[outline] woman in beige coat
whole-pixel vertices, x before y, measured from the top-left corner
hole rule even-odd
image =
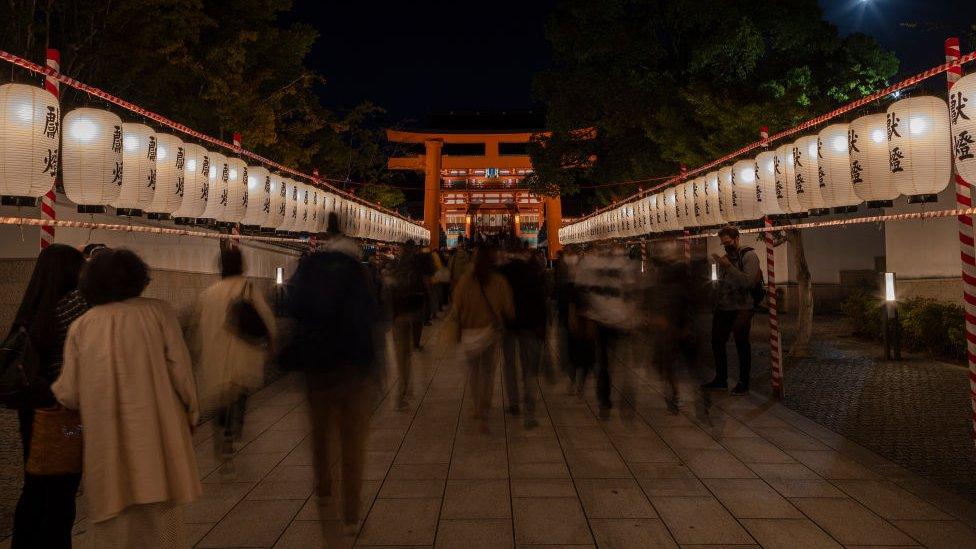
[[[237,247],[222,249],[220,259],[222,280],[204,291],[198,302],[196,333],[194,339],[194,353],[198,370],[201,401],[205,410],[216,410],[213,438],[215,457],[222,462],[221,475],[233,478],[233,443],[241,439],[247,395],[261,387],[275,329],[275,319],[271,309],[261,292],[245,279],[242,254]],[[246,295],[262,320],[269,336],[262,344],[247,342],[234,333],[228,323],[228,313],[234,302]]]
[[[184,547],[182,505],[199,497],[201,491],[190,431],[198,418],[198,407],[190,360],[174,310],[163,301],[138,297],[149,282],[147,265],[130,250],[106,250],[94,257],[83,273],[78,289],[94,307],[74,322],[68,331],[62,373],[51,389],[63,406],[79,410],[84,428],[83,478],[90,522],[88,545],[99,548]]]

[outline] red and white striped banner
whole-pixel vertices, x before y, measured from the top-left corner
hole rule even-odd
[[[966,332],[973,428],[972,435],[976,439],[976,251],[974,251],[973,215],[958,215],[958,232],[963,284]],[[955,181],[957,209],[972,208],[972,185],[956,173]],[[950,37],[945,42],[945,58],[947,63],[956,62],[960,56],[960,43],[958,37]],[[950,91],[954,85],[962,76],[962,66],[952,66],[947,72],[948,87]]]
[[[42,218],[52,220],[56,219],[56,213],[55,209],[56,199],[56,184],[41,198],[41,214]],[[40,227],[40,238],[39,245],[42,250],[54,242],[55,238],[55,230],[53,226],[46,225]],[[46,56],[46,66],[56,72],[60,72],[60,54],[58,50],[54,49],[47,49]],[[44,88],[55,97],[59,99],[59,81],[46,74],[44,82]]]
[[[778,317],[778,308],[775,271],[775,252],[772,228],[774,224],[768,215],[764,220],[764,224],[768,231],[764,233],[764,237],[766,249],[767,273],[767,297],[770,338],[770,360],[772,391],[775,397],[780,398],[784,397],[783,382],[783,373],[781,347],[781,338]]]

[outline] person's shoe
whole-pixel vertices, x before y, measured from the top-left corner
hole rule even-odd
[[[677,396],[675,396],[666,398],[667,408],[669,412],[673,415],[678,415],[680,410],[679,409],[679,400]]]
[[[406,397],[401,397],[398,401],[397,406],[397,410],[401,411],[406,409],[409,407],[409,403]]]
[[[222,480],[229,481],[236,480],[237,474],[236,467],[233,460],[225,460],[220,469],[220,477]]]
[[[740,383],[735,386],[731,392],[731,395],[736,396],[741,396],[749,394],[749,387],[741,383]]]
[[[362,520],[358,519],[344,519],[342,526],[342,532],[343,536],[348,537],[354,537],[358,535],[361,529],[362,525]]]
[[[726,390],[728,387],[727,383],[717,379],[712,381],[701,385],[701,388],[707,390]]]
[[[526,430],[530,430],[535,429],[538,425],[538,421],[532,416],[526,416],[523,423]]]
[[[509,415],[516,416],[520,415],[520,409],[519,405],[515,404],[514,404],[507,407],[505,412],[509,414]]]

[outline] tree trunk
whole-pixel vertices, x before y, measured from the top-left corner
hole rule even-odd
[[[813,313],[813,298],[811,276],[805,254],[801,232],[797,229],[787,229],[785,233],[786,239],[789,243],[796,271],[798,298],[796,335],[793,345],[788,354],[793,357],[805,357],[810,355],[810,342],[812,333]]]

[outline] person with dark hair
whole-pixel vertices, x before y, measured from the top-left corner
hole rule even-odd
[[[336,251],[322,251],[303,258],[287,285],[286,313],[293,326],[279,356],[279,363],[285,369],[305,373],[312,431],[313,468],[315,475],[315,488],[322,527],[326,528],[333,518],[329,513],[333,492],[332,465],[337,452],[331,434],[337,431],[341,448],[339,459],[341,475],[341,519],[346,534],[358,533],[361,520],[361,489],[370,412],[378,395],[379,372],[374,337],[378,315],[377,306],[364,267],[349,255]]]
[[[400,383],[398,398],[398,408],[403,409],[408,406],[408,400],[413,394],[411,361],[414,349],[420,347],[424,318],[425,306],[428,302],[427,291],[430,277],[435,270],[429,255],[421,254],[413,240],[408,240],[403,246],[400,257],[396,259],[389,269],[389,275],[384,285],[393,312],[393,342]]]
[[[732,391],[732,395],[746,395],[749,390],[751,366],[751,352],[750,333],[757,290],[761,293],[762,276],[758,256],[752,248],[741,246],[738,229],[733,226],[725,226],[719,232],[719,237],[725,250],[725,255],[711,254],[718,267],[717,293],[712,328],[712,347],[715,364],[715,378],[701,387],[705,389],[725,390],[728,385],[727,356],[726,345],[731,334],[734,340],[739,361],[739,381]]]
[[[66,338],[63,370],[51,390],[64,407],[79,410],[84,422],[83,451],[83,474],[90,526],[87,533],[91,547],[185,547],[182,505],[198,498],[202,491],[190,432],[200,416],[190,358],[175,311],[164,301],[140,297],[150,280],[148,267],[134,252],[124,249],[107,249],[95,255],[83,273],[78,287],[93,307],[71,325]]]
[[[471,271],[464,275],[455,288],[448,323],[454,330],[456,340],[460,342],[460,347],[469,367],[468,375],[474,419],[479,422],[479,431],[488,432],[486,420],[491,406],[498,346],[506,326],[514,319],[515,306],[511,287],[504,277],[495,270],[495,251],[483,244],[476,250]]]
[[[83,254],[73,247],[60,244],[52,244],[41,251],[11,329],[11,333],[20,330],[26,330],[30,345],[36,354],[36,391],[30,397],[26,406],[18,410],[20,432],[25,465],[30,453],[35,409],[49,407],[57,403],[50,390],[50,384],[56,380],[62,368],[64,342],[70,324],[88,309],[89,305],[77,290],[79,275],[84,263]],[[25,471],[23,488],[14,513],[12,548],[71,548],[71,532],[75,517],[75,498],[81,474],[53,475],[33,475]]]
[[[216,410],[213,440],[215,459],[221,464],[220,473],[225,478],[234,478],[234,442],[241,440],[247,395],[261,387],[264,380],[264,368],[271,350],[275,328],[274,315],[262,291],[244,277],[244,264],[241,250],[235,246],[221,248],[219,259],[222,279],[205,290],[198,301],[194,317],[197,321],[193,349],[200,382],[199,392],[202,410]],[[267,338],[250,338],[239,332],[239,320],[231,317],[242,314],[242,305],[256,312],[264,326]]]

